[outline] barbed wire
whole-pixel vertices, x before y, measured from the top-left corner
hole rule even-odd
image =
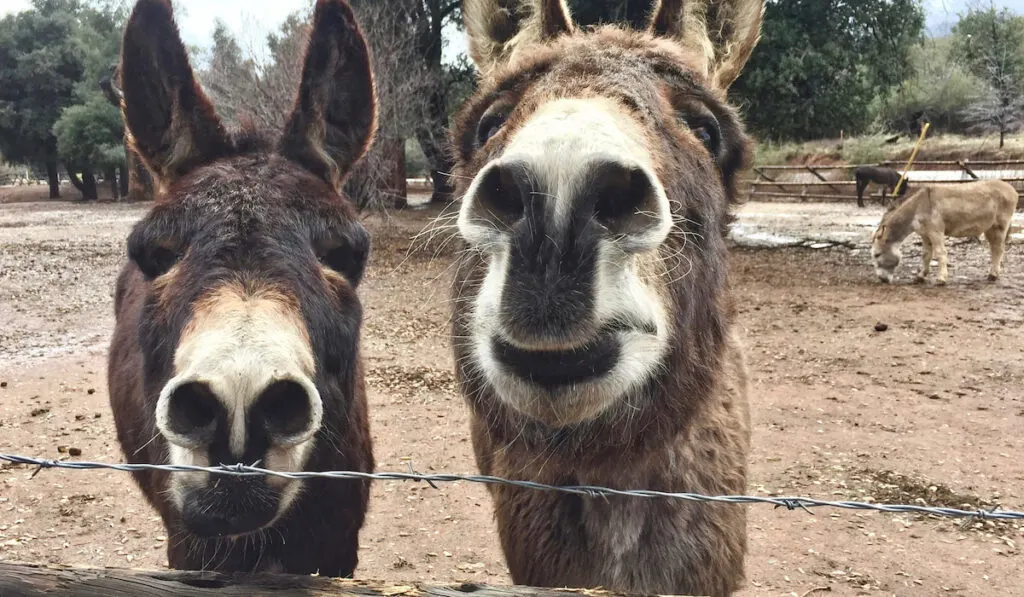
[[[559,486],[524,480],[517,480],[485,475],[447,474],[424,474],[413,471],[411,465],[409,472],[307,471],[278,471],[242,464],[208,467],[188,465],[123,464],[45,459],[0,453],[0,461],[37,467],[33,476],[43,469],[98,470],[113,470],[125,472],[160,471],[173,473],[194,472],[233,476],[268,476],[296,480],[320,478],[358,480],[412,481],[425,482],[436,489],[436,483],[466,482],[488,485],[500,485],[542,491],[551,491],[597,498],[614,496],[673,499],[686,501],[737,504],[765,504],[789,510],[801,509],[810,513],[810,508],[828,508],[928,515],[950,518],[971,518],[985,520],[1024,520],[1024,512],[995,509],[990,510],[980,509],[972,510],[904,504],[892,504],[849,501],[832,501],[803,497],[771,497],[736,495],[711,496],[693,493],[649,490],[627,490],[587,485]]]

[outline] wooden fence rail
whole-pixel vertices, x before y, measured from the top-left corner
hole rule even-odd
[[[822,182],[823,181],[787,181],[778,179],[771,181],[747,180],[740,181],[747,184],[767,186],[775,186],[779,185],[788,186],[828,187],[835,186],[846,186],[855,187],[857,181],[849,180],[842,180]],[[912,180],[911,183],[922,184],[960,184],[975,181],[972,179],[951,179],[949,180]],[[1017,183],[1024,182],[1024,176],[1011,176],[998,179],[1011,183]]]
[[[120,569],[103,569],[4,563],[0,562],[0,597],[136,597],[142,595],[149,597],[380,597],[616,597],[616,593],[589,589],[548,589],[519,586],[504,587],[476,584],[444,585],[403,584],[282,574],[225,574],[189,571],[151,571]]]
[[[768,201],[784,200],[840,202],[854,200],[856,183],[852,178],[852,170],[859,166],[855,164],[815,165],[765,165],[752,168],[753,177],[739,181],[739,192],[749,200],[761,199]],[[991,160],[937,160],[916,162],[912,171],[919,172],[933,171],[937,169],[960,173],[961,178],[947,178],[943,180],[915,179],[911,175],[910,184],[960,184],[977,180],[998,178],[1014,185],[1022,202],[1020,206],[1024,209],[1024,159],[999,161]],[[882,187],[872,183],[867,196],[879,200],[882,195]],[[871,165],[903,168],[905,164],[893,161],[884,161]],[[810,174],[815,180],[791,180],[796,173]],[[845,171],[844,180],[830,180],[836,171]]]
[[[928,161],[917,161],[914,165],[914,169],[926,169],[930,167],[958,167],[962,164],[983,169],[998,169],[1002,167],[1024,166],[1024,160],[980,160],[976,161],[966,160],[932,160]],[[814,164],[810,166],[817,170],[850,170],[863,166],[878,166],[904,168],[905,161],[886,160],[881,162],[866,164]],[[756,168],[766,171],[806,171],[808,165],[761,165]]]

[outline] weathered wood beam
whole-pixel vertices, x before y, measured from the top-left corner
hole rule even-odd
[[[755,180],[747,181],[750,184],[755,184],[761,186],[769,185],[780,186],[813,186],[842,187],[855,187],[856,181],[849,180],[831,181],[782,181],[776,180],[771,182],[767,182]]]
[[[104,569],[28,564],[0,563],[0,596],[41,597],[259,597],[474,597],[615,597],[616,593],[589,589],[549,589],[520,586],[503,587],[477,584],[447,585],[401,584],[369,581],[280,574],[226,574],[190,571],[150,571],[130,569]]]
[[[813,167],[817,170],[852,170],[861,166],[893,167],[902,168],[906,164],[900,161],[884,160],[876,163],[860,164],[814,164]],[[993,167],[1009,169],[1009,167],[1024,165],[1024,160],[1014,159],[1016,160],[971,160],[970,164],[976,168],[981,167]],[[957,166],[961,160],[923,160],[915,162],[915,168],[926,169],[937,167],[948,167]],[[806,170],[806,165],[780,165],[760,165],[755,169],[763,172],[772,171],[791,171]]]
[[[775,179],[768,175],[760,168],[753,168],[753,170],[759,177],[763,177],[765,179],[769,182],[777,186],[784,191],[785,187],[782,186],[775,182]],[[750,184],[754,185],[758,184],[759,181],[755,180]]]
[[[824,177],[813,167],[809,165],[806,166],[807,171],[808,171],[821,181],[826,182],[830,188],[837,193],[841,193],[842,192],[833,185]]]
[[[965,172],[969,175],[975,180],[977,180],[980,178],[962,161],[958,160],[957,165]]]
[[[769,191],[757,191],[747,194],[751,199],[756,201],[759,197],[782,198],[790,198],[794,200],[804,201],[809,200],[842,201],[849,201],[856,198],[851,195],[835,195],[812,193],[792,193],[794,192],[785,193]]]
[[[743,184],[762,187],[768,185],[781,187],[785,190],[789,190],[784,187],[847,187],[852,188],[856,186],[856,181],[831,181],[827,182],[813,181],[781,181],[767,182],[755,180],[740,180],[738,184]],[[975,180],[967,179],[953,179],[949,180],[922,180],[908,181],[916,185],[927,184],[961,184],[973,182]],[[1020,183],[1024,182],[1024,177],[1005,177],[998,179],[1010,183]],[[993,178],[984,180],[997,180]]]

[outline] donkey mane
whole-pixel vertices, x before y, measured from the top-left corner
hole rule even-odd
[[[243,122],[237,130],[228,131],[235,155],[242,155],[258,153],[269,153],[273,151],[279,139],[279,135],[265,129],[258,128],[254,123]]]

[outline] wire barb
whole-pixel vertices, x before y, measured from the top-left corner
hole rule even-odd
[[[850,501],[828,501],[805,497],[767,497],[738,495],[712,496],[690,493],[649,490],[626,490],[587,485],[559,486],[524,480],[515,480],[483,475],[439,474],[424,474],[415,472],[410,462],[408,472],[310,471],[275,471],[252,465],[237,464],[208,467],[186,465],[120,464],[80,461],[59,461],[0,453],[0,461],[37,467],[35,474],[46,467],[75,470],[112,470],[131,472],[150,470],[169,472],[204,472],[212,474],[240,476],[269,476],[295,480],[318,478],[357,480],[401,480],[425,482],[436,489],[436,484],[462,481],[488,485],[499,485],[539,491],[553,491],[593,498],[626,497],[656,499],[672,499],[697,502],[740,504],[765,504],[789,510],[800,509],[812,514],[812,508],[832,508],[893,513],[909,513],[961,519],[967,524],[972,520],[1024,520],[1024,512],[994,508],[990,510],[978,509],[974,510],[901,504],[884,504]]]

